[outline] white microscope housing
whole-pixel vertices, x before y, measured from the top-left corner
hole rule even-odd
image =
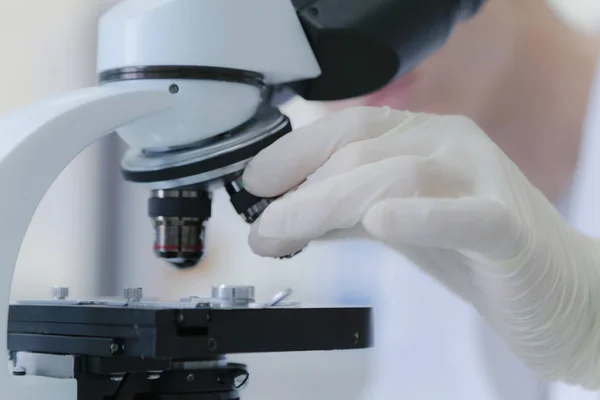
[[[118,4],[101,17],[98,34],[99,45],[97,70],[102,84],[122,89],[169,91],[173,94],[173,109],[143,119],[118,130],[118,134],[135,150],[160,149],[187,146],[232,130],[250,120],[264,101],[266,89],[287,83],[318,77],[321,71],[291,2],[279,0],[255,0],[251,1],[225,0],[129,0]]]

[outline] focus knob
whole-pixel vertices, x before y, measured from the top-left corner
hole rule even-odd
[[[129,302],[138,302],[142,300],[143,296],[143,289],[141,288],[128,288],[124,289],[124,295],[125,299]]]
[[[220,301],[221,305],[234,307],[245,306],[254,302],[255,290],[254,286],[242,286],[222,285],[212,287],[212,298]]]
[[[53,287],[52,291],[53,299],[56,300],[65,300],[69,295],[69,288],[67,287]]]

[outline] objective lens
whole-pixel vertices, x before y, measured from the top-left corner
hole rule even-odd
[[[154,226],[155,234],[154,251],[158,257],[165,259],[178,268],[189,268],[195,266],[202,258],[205,250],[204,241],[205,224],[211,215],[211,200],[210,195],[207,191],[186,189],[184,190],[161,190],[153,191],[148,203],[148,210]]]

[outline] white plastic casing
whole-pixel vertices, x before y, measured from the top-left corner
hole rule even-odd
[[[290,0],[127,0],[118,4],[102,16],[99,26],[98,72],[130,66],[209,66],[231,68],[263,73],[269,85],[316,77],[321,73],[320,69]]]
[[[191,66],[228,68],[261,73],[267,86],[319,77],[321,70],[290,0],[124,0],[105,13],[99,23],[97,73],[127,67],[158,66]],[[182,80],[177,82],[140,80],[109,83],[120,88],[167,90],[171,84],[178,84],[180,91],[176,94],[175,107],[172,111],[144,119],[119,131],[119,135],[133,148],[153,148],[186,145],[228,131],[252,117],[261,101],[261,90],[248,84],[211,81]]]
[[[168,111],[158,114],[148,116],[121,128],[117,132],[122,139],[131,147],[135,149],[159,149],[187,145],[226,132],[250,119],[255,113],[261,101],[261,94],[258,88],[250,85],[223,82],[190,80],[134,80],[110,83],[105,85],[125,90],[135,89],[140,90],[158,90],[169,94],[169,86],[175,83],[178,87],[178,93],[172,95],[175,106]]]
[[[167,93],[147,91],[128,91],[105,87],[94,87],[76,90],[56,98],[46,99],[26,107],[16,110],[0,119],[0,135],[2,142],[0,149],[0,186],[7,188],[0,203],[0,213],[2,217],[0,249],[0,346],[7,351],[7,327],[11,285],[17,259],[25,234],[38,205],[50,186],[69,163],[88,146],[119,127],[134,121],[138,118],[160,112],[172,106],[172,99]],[[0,399],[25,400],[40,398],[76,399],[77,395],[77,385],[74,379],[55,379],[30,376],[16,378],[9,376],[6,364],[0,372]]]

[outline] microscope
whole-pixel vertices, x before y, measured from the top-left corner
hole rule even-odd
[[[477,13],[484,0],[126,0],[107,11],[98,22],[98,85],[44,100],[0,118],[0,185],[6,189],[0,205],[5,231],[0,242],[0,334],[10,354],[13,375],[0,374],[0,386],[9,399],[28,399],[40,396],[84,400],[237,400],[250,375],[246,366],[227,361],[230,354],[363,349],[372,345],[369,307],[308,307],[286,301],[287,292],[266,301],[257,301],[253,287],[218,285],[206,297],[189,297],[170,302],[145,301],[140,288],[127,288],[122,299],[69,299],[67,288],[56,288],[52,300],[9,303],[12,275],[23,237],[40,200],[57,176],[84,148],[113,131],[130,147],[121,164],[123,179],[148,188],[148,213],[155,231],[154,252],[176,268],[191,268],[200,262],[204,253],[205,224],[211,216],[211,192],[225,186],[234,210],[250,224],[276,199],[256,197],[245,190],[241,179],[245,166],[256,154],[292,130],[291,122],[278,108],[295,95],[310,101],[342,100],[369,94],[412,69],[444,43],[456,25]]]

